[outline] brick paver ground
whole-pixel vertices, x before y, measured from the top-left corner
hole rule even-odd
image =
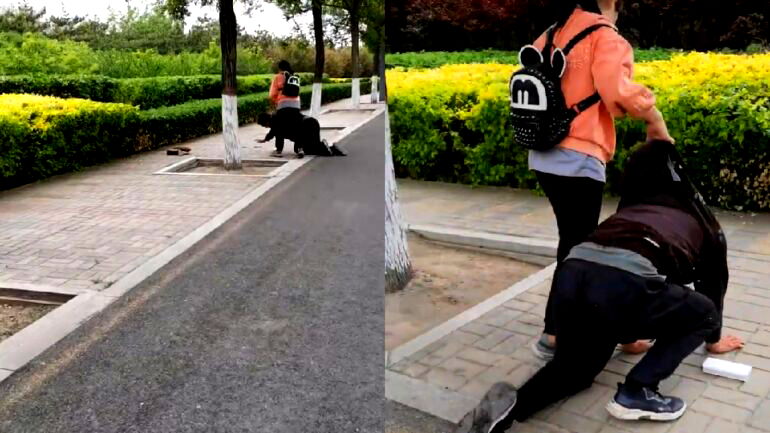
[[[164,148],[90,168],[81,172],[57,176],[43,181],[0,193],[0,285],[28,284],[86,290],[102,290],[191,232],[264,182],[265,178],[241,176],[191,176],[157,175],[153,173],[187,156],[167,156]],[[243,159],[266,158],[273,149],[273,143],[257,144],[254,139],[264,137],[266,130],[254,123],[239,129]],[[342,111],[321,115],[322,135],[331,141],[342,132],[342,127],[354,126],[372,113]],[[191,156],[222,158],[224,150],[221,133],[196,139],[182,144],[192,149]],[[347,108],[351,103],[347,100],[324,106],[331,109]],[[287,142],[288,156],[284,159],[292,158],[291,142]]]
[[[626,422],[611,419],[604,407],[615,391],[616,385],[641,356],[622,355],[610,362],[591,388],[540,413],[516,432],[545,432],[605,433],[618,432],[693,432],[770,432],[770,216],[722,213],[719,218],[724,223],[730,245],[731,279],[725,309],[724,332],[743,336],[749,342],[742,351],[721,357],[752,365],[754,370],[747,384],[702,373],[701,365],[706,355],[702,347],[686,359],[673,376],[662,384],[662,391],[683,397],[691,407],[683,418],[674,423]],[[394,371],[479,399],[493,382],[504,380],[520,386],[543,363],[532,355],[530,346],[541,332],[549,284],[549,279],[389,368]],[[477,230],[553,238],[556,231],[547,201],[528,192],[496,188],[471,189],[460,186],[401,181],[399,185],[403,210],[409,223],[430,223]],[[611,202],[604,213],[611,212]]]

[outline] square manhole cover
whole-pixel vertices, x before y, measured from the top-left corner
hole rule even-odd
[[[169,166],[155,173],[156,174],[171,175],[213,175],[236,176],[263,177],[270,177],[274,171],[286,164],[288,161],[272,160],[267,159],[261,160],[242,160],[242,170],[224,170],[224,163],[222,159],[216,159],[192,157]]]

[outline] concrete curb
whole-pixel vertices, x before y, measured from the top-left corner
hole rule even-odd
[[[522,254],[538,255],[549,258],[552,263],[543,269],[514,284],[507,289],[493,296],[419,336],[385,354],[385,392],[386,398],[453,423],[458,423],[466,413],[477,405],[478,401],[460,393],[425,382],[387,369],[387,367],[405,359],[517,296],[545,281],[553,275],[556,265],[553,261],[556,254],[556,242],[551,240],[513,236],[428,225],[410,225],[409,230],[428,239],[456,245]]]
[[[385,398],[413,408],[456,424],[461,420],[464,415],[477,405],[479,401],[470,398],[457,392],[424,382],[401,374],[386,370],[385,379]]]
[[[377,104],[378,106],[373,109],[358,110],[361,111],[371,111],[371,115],[363,121],[358,123],[351,127],[345,129],[337,136],[332,144],[336,144],[347,138],[351,134],[359,129],[370,121],[374,118],[383,113],[387,110],[387,105],[383,103],[381,104]],[[331,110],[326,110],[320,114],[323,114]]]
[[[514,284],[508,288],[463,312],[423,334],[386,353],[386,367],[395,364],[419,351],[469,323],[524,292],[536,286],[549,278],[553,275],[556,264],[554,263]]]
[[[555,258],[558,242],[554,240],[476,231],[433,225],[409,225],[407,229],[430,240],[484,249],[539,256],[551,259]]]
[[[312,161],[312,156],[302,159],[293,159],[276,170],[271,178],[251,191],[210,220],[141,265],[101,292],[73,293],[77,296],[0,343],[0,382],[22,367],[76,329],[83,323],[142,282],[218,228],[302,167]],[[344,139],[383,112],[384,108],[380,107],[363,121],[345,129],[337,141]],[[58,289],[52,292],[62,292]],[[39,287],[36,291],[44,290]]]

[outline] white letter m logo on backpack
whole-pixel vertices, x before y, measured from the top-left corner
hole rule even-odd
[[[511,104],[511,108],[514,108],[523,110],[544,111],[547,109],[547,102],[545,87],[541,81],[536,77],[525,74],[521,74],[513,77],[510,84]]]

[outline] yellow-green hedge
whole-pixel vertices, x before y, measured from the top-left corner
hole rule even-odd
[[[132,137],[126,133],[136,126],[138,109],[129,105],[97,102],[80,99],[65,99],[34,95],[2,94],[0,98],[0,186],[41,178],[103,161],[132,152]]]
[[[754,55],[737,55],[690,53],[674,56],[669,60],[644,63],[636,65],[636,79],[654,90],[661,110],[693,177],[711,204],[734,209],[770,209],[770,54]],[[399,69],[388,71],[394,157],[400,175],[421,179],[534,188],[537,182],[527,167],[526,151],[514,145],[509,119],[507,82],[515,66],[494,64],[450,65],[435,69],[414,71]],[[620,171],[630,148],[645,139],[644,124],[630,119],[617,121],[618,142],[616,158],[608,167],[609,191],[615,192]]]

